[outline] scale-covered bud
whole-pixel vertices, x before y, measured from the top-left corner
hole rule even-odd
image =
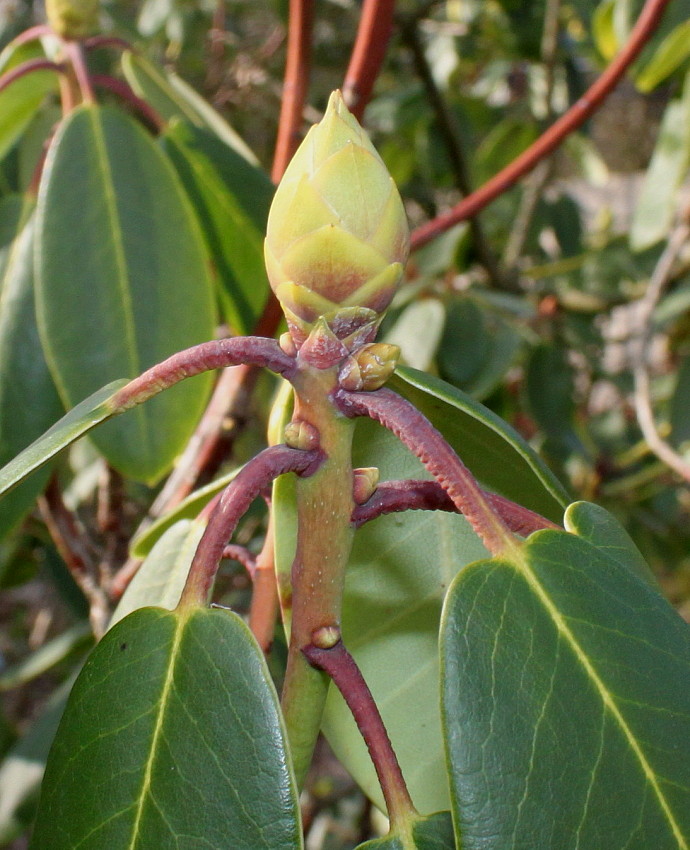
[[[270,283],[284,310],[295,343],[299,348],[322,315],[335,335],[350,349],[373,339],[378,325],[398,286],[409,249],[409,233],[404,209],[398,191],[381,159],[364,131],[345,105],[340,92],[333,92],[322,121],[310,130],[289,165],[277,189],[269,215],[265,245],[265,258]]]
[[[99,22],[99,10],[100,0],[45,0],[46,13],[50,26],[56,34],[65,39],[76,40],[92,35],[98,28]]]
[[[395,345],[384,343],[372,343],[361,347],[356,350],[343,361],[339,373],[339,383],[342,388],[352,391],[375,391],[385,384],[395,370],[400,356],[400,348]]]

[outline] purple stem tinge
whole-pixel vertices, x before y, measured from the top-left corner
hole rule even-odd
[[[280,445],[265,449],[246,464],[219,497],[211,513],[209,521],[196,550],[180,602],[182,606],[188,604],[195,606],[206,604],[209,592],[228,541],[240,519],[248,509],[254,499],[278,476],[291,471],[301,475],[309,475],[316,471],[322,459],[322,455],[319,449],[307,451]]]
[[[336,644],[329,648],[321,648],[311,644],[301,649],[310,664],[327,673],[339,690],[348,706],[367,746],[381,786],[392,827],[398,826],[415,811],[399,764],[377,706],[360,670],[340,639]]]
[[[428,419],[409,402],[394,392],[384,387],[373,392],[350,392],[340,388],[334,395],[334,402],[347,417],[366,416],[378,422],[396,435],[419,459],[444,489],[459,511],[464,514],[488,550],[495,555],[500,554],[513,545],[512,531],[484,493],[471,473]]]
[[[365,504],[355,506],[352,517],[353,524],[358,528],[367,522],[385,514],[410,510],[439,510],[457,513],[457,508],[444,488],[437,481],[417,480],[382,482]],[[500,495],[483,491],[485,496],[513,532],[522,536],[527,536],[535,531],[546,528],[557,529],[561,527],[540,515]]]
[[[126,385],[111,398],[110,405],[115,413],[120,413],[146,400],[184,379],[208,371],[233,365],[250,364],[266,368],[289,379],[296,369],[295,360],[283,351],[274,339],[259,337],[236,337],[203,343],[177,353],[149,369]]]

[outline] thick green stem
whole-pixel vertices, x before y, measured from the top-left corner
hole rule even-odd
[[[302,782],[310,761],[319,730],[328,687],[328,677],[311,666],[300,651],[312,643],[312,633],[324,627],[340,628],[344,576],[354,533],[351,517],[354,506],[351,451],[353,426],[333,405],[329,397],[338,376],[336,368],[318,369],[303,362],[292,381],[297,396],[293,419],[294,429],[315,439],[324,458],[318,470],[310,479],[297,481],[298,540],[292,571],[292,620],[287,670],[282,698],[282,705],[298,783]]]

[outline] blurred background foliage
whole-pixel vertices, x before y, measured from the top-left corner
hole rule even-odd
[[[674,0],[642,56],[600,111],[517,187],[506,192],[472,221],[458,225],[413,254],[405,283],[386,320],[382,336],[401,346],[406,364],[434,373],[476,398],[509,422],[538,449],[574,497],[600,502],[624,524],[684,617],[690,620],[690,482],[682,467],[690,462],[690,20],[684,0]],[[394,35],[364,121],[402,192],[413,227],[447,209],[513,160],[579,97],[625,41],[642,4],[636,0],[454,0],[425,3],[400,0]],[[91,644],[86,604],[35,510],[0,541],[0,693],[0,751],[9,755],[0,767],[0,847],[24,848],[45,747],[55,723],[50,710],[75,663]],[[223,115],[269,173],[277,129],[286,46],[288,0],[105,0],[101,15],[102,32],[127,38],[143,57],[185,80]],[[20,94],[0,94],[0,203],[29,187],[46,138],[60,114],[54,81],[42,78]],[[307,805],[308,848],[347,848],[371,834],[371,809],[325,751]],[[317,120],[331,90],[341,85],[362,8],[355,0],[323,0],[316,5],[312,78],[304,126]],[[66,498],[85,528],[94,526],[106,469],[91,445],[86,442],[70,452]],[[141,483],[121,482],[120,525],[116,541],[105,532],[85,538],[97,562],[108,545],[111,559],[127,557],[125,542],[158,491]],[[263,443],[272,385],[261,381],[238,423],[233,462],[240,462]],[[6,0],[0,3],[0,48],[43,17],[40,3]],[[248,582],[241,570],[228,565],[222,579],[226,601],[241,610],[247,606]],[[238,539],[256,551],[262,538],[262,514],[257,509],[244,520]],[[122,75],[118,53],[101,51],[89,59],[97,72]],[[7,260],[8,242],[0,232],[0,265]],[[263,183],[251,190],[271,194]]]

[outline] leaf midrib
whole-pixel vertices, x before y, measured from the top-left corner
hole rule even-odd
[[[640,766],[656,797],[660,807],[670,826],[680,850],[690,850],[654,772],[634,734],[628,725],[613,696],[607,688],[554,602],[544,588],[521,549],[515,549],[509,562],[518,569],[552,620],[559,634],[570,647],[576,659],[582,666],[588,678],[598,692],[604,706],[618,726]]]
[[[147,761],[145,767],[141,789],[132,827],[131,839],[126,850],[136,850],[146,801],[149,799],[152,782],[153,768],[159,748],[159,742],[163,733],[164,719],[169,702],[168,698],[173,685],[175,668],[182,636],[187,624],[187,618],[178,614],[175,618],[175,634],[170,650],[170,655],[158,707],[158,713],[154,727]]]

